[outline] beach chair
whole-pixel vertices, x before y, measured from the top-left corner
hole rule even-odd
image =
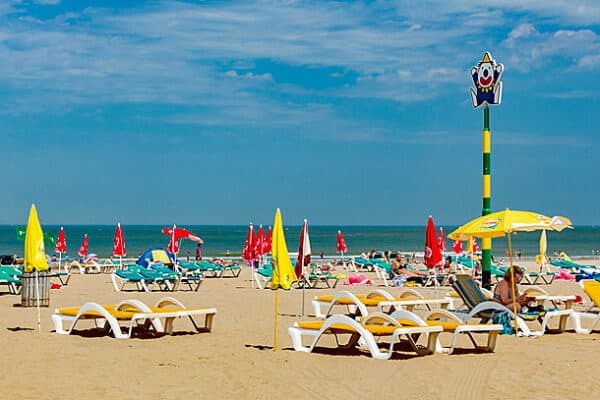
[[[5,271],[0,271],[0,285],[5,285],[8,289],[10,294],[19,294],[22,286],[22,282],[20,278]]]
[[[168,269],[165,271],[159,271],[155,269],[145,268],[136,264],[126,266],[129,272],[136,272],[142,276],[146,284],[156,284],[161,291],[173,291],[177,289],[179,282],[179,278],[180,276],[178,272]]]
[[[229,264],[223,264],[221,265],[222,269],[221,277],[226,277],[228,276],[226,273],[230,274],[229,276],[231,277],[238,278],[241,272],[241,267],[239,264],[235,263],[231,263]]]
[[[584,292],[592,303],[584,312],[574,312],[574,319],[575,332],[583,334],[591,334],[600,321],[600,282],[594,279],[586,279],[578,282]],[[586,328],[582,325],[582,319],[591,320]]]
[[[309,353],[313,351],[321,338],[326,335],[334,335],[337,348],[355,348],[359,345],[368,350],[372,357],[376,359],[389,359],[394,352],[394,346],[404,337],[416,354],[421,355],[433,354],[436,349],[438,335],[444,329],[440,326],[405,326],[396,321],[391,320],[378,313],[374,313],[359,322],[348,316],[339,314],[333,315],[322,321],[296,322],[288,331],[295,351],[305,352]],[[421,335],[427,335],[427,344],[425,348],[418,346],[416,342]],[[384,338],[389,338],[389,347],[383,348],[379,346],[379,341]],[[304,346],[302,340],[305,335],[313,339],[308,346]],[[349,336],[347,343],[342,345],[340,341],[340,336]]]
[[[210,262],[203,260],[195,262],[198,267],[200,271],[202,271],[205,276],[220,277],[223,275],[224,270],[223,266],[210,263]]]
[[[163,275],[163,276],[171,278],[174,283],[172,290],[176,290],[179,286],[179,284],[185,284],[189,287],[190,291],[198,291],[201,284],[203,280],[202,272],[198,270],[190,273],[186,272],[178,271],[171,269],[161,262],[156,263],[149,263],[148,269],[155,271]]]
[[[317,288],[321,282],[327,288],[335,288],[339,280],[339,276],[336,274],[331,274],[329,270],[323,270],[315,264],[310,264],[310,271],[309,275],[302,278],[308,283],[308,287],[313,288]]]
[[[489,352],[494,352],[496,345],[497,337],[503,328],[500,324],[469,324],[464,322],[447,310],[434,310],[429,312],[422,318],[409,311],[400,309],[394,311],[389,317],[406,326],[438,326],[442,327],[444,333],[448,333],[452,334],[451,342],[449,347],[443,347],[438,339],[436,347],[436,352],[443,352],[448,354],[452,354],[456,346],[458,336],[462,334],[468,336],[475,349],[480,351]],[[474,337],[474,334],[480,334],[487,335],[487,340],[485,345],[478,344]]]
[[[115,338],[123,339],[131,338],[134,329],[141,330],[143,334],[172,334],[174,320],[180,318],[189,318],[197,332],[206,332],[212,330],[212,322],[217,310],[213,308],[201,309],[189,309],[176,299],[169,297],[159,300],[154,307],[150,307],[138,300],[126,300],[116,305],[100,305],[96,303],[89,302],[80,307],[62,308],[56,309],[52,317],[56,332],[60,334],[71,334],[77,323],[83,320],[92,320],[95,328],[100,329],[106,334],[112,333]],[[204,325],[199,325],[195,319],[204,317]],[[70,323],[69,327],[65,329],[64,323]]]
[[[268,287],[271,281],[272,277],[272,273],[273,271],[271,266],[266,265],[261,268],[258,268],[254,271],[253,276],[258,288],[262,289]]]
[[[372,260],[361,257],[356,257],[352,259],[352,264],[354,272],[358,272],[359,269],[364,269],[368,271],[372,271],[373,269],[373,265],[374,265]]]
[[[379,289],[374,290],[364,295],[359,294],[357,295],[347,291],[341,291],[334,295],[315,296],[312,303],[314,313],[317,318],[325,318],[333,313],[333,309],[340,306],[345,307],[349,315],[360,316],[365,316],[369,314],[367,307],[373,307],[383,312],[391,312],[397,309],[402,308],[411,311],[417,306],[423,306],[430,310],[432,306],[436,307],[447,307],[451,302],[444,298],[434,299],[426,299],[413,289],[406,288],[402,290],[399,295],[395,297],[383,290]]]
[[[130,284],[135,285],[138,291],[144,291],[148,292],[150,291],[146,283],[146,279],[140,274],[136,272],[127,270],[115,270],[111,275],[111,279],[113,283],[114,290],[118,292],[123,290],[126,285]]]
[[[93,273],[101,273],[102,271],[100,265],[98,264],[94,261],[90,261],[82,264],[77,261],[73,260],[69,265],[69,269],[68,272],[71,273],[73,269],[77,269],[77,270],[80,274]]]
[[[553,319],[559,319],[558,327],[555,331],[560,332],[564,332],[566,328],[566,323],[573,315],[573,309],[558,310],[554,309],[548,309],[542,312],[526,312],[515,315],[510,308],[495,301],[490,301],[475,281],[471,278],[463,276],[458,276],[452,286],[461,298],[468,312],[461,312],[455,309],[454,312],[462,321],[467,322],[473,318],[480,318],[482,323],[490,321],[495,313],[506,313],[511,319],[516,320],[520,335],[527,336],[542,336],[548,327],[548,322]],[[532,331],[525,321],[537,321],[541,326],[540,330]]]

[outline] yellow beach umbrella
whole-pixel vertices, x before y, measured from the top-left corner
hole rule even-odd
[[[501,237],[508,233],[519,231],[532,231],[545,229],[550,230],[561,231],[566,228],[572,228],[571,222],[568,218],[560,216],[548,217],[534,212],[510,210],[506,210],[479,217],[468,222],[454,231],[448,236],[454,240],[467,240],[472,236],[482,238],[492,238]]]
[[[39,271],[45,271],[49,269],[46,258],[44,243],[44,236],[39,221],[36,209],[34,204],[32,204],[28,220],[25,237],[24,248],[24,272],[29,273],[35,271],[35,279],[37,306],[37,319],[38,331],[41,332],[41,321],[39,300],[40,296],[39,291]]]
[[[276,289],[281,288],[289,290],[293,282],[298,280],[291,262],[286,243],[284,234],[280,209],[278,208],[275,215],[272,240],[272,248],[273,270],[271,284],[271,289]]]
[[[548,261],[547,252],[547,243],[546,230],[544,229],[541,234],[539,244],[540,252],[541,253],[536,256],[536,261],[537,263],[540,267],[540,273],[546,265]]]
[[[272,237],[272,253],[273,267],[271,284],[270,288],[275,290],[275,315],[274,338],[274,351],[277,351],[278,343],[278,302],[279,288],[290,289],[293,282],[298,281],[294,269],[292,266],[287,247],[284,234],[280,209],[278,208],[275,215]]]
[[[45,271],[49,269],[46,258],[44,242],[44,236],[39,221],[35,205],[32,204],[28,220],[25,237],[24,250],[24,272]]]
[[[473,236],[481,238],[492,238],[501,237],[507,235],[508,241],[510,266],[512,267],[512,258],[511,233],[519,231],[552,230],[561,231],[567,228],[572,228],[570,219],[561,216],[549,217],[534,212],[510,210],[506,210],[482,216],[468,222],[447,236],[454,240],[466,240]],[[514,276],[511,276],[512,287],[512,293],[515,293],[515,283]],[[516,296],[513,296],[513,311],[516,316]],[[515,331],[518,332],[517,322],[515,317]],[[511,275],[514,271],[511,267]]]

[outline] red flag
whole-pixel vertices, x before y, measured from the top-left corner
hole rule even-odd
[[[440,227],[440,231],[439,244],[440,250],[443,251],[447,250],[445,237],[444,235],[444,231],[442,227]]]
[[[338,230],[337,236],[337,240],[336,247],[337,252],[347,252],[347,247],[344,240],[341,230]]]
[[[65,236],[64,229],[65,228],[61,227],[59,233],[58,239],[55,246],[55,252],[58,253],[66,253],[67,249],[66,244],[66,240]]]
[[[126,250],[124,241],[124,237],[122,229],[120,223],[118,223],[113,241],[113,255],[117,257],[125,257],[126,255]]]
[[[264,250],[265,246],[264,247],[265,241],[264,234],[264,230],[262,225],[260,225],[259,228],[256,238],[255,247],[255,253],[254,253],[256,257],[259,257],[264,254]]]
[[[265,254],[271,251],[272,241],[272,230],[270,226],[269,226],[267,231],[265,243],[264,241],[264,247],[263,254]]]
[[[457,254],[461,254],[463,252],[462,245],[462,241],[459,241],[457,240],[453,242],[452,250]]]
[[[300,237],[299,250],[295,268],[295,272],[297,277],[301,277],[303,273],[304,266],[311,263],[310,262],[311,248],[310,244],[310,240],[308,232],[308,224],[305,218]]]
[[[427,223],[426,234],[425,248],[424,255],[424,261],[425,265],[429,268],[433,268],[439,266],[442,261],[442,257],[436,232],[435,226],[433,220],[430,215]]]
[[[167,248],[168,251],[175,255],[177,255],[178,254],[179,246],[178,238],[176,236],[176,226],[174,225],[171,231],[171,234],[169,242]]]
[[[88,253],[88,235],[86,234],[84,234],[84,236],[82,244],[78,251],[78,255],[82,257],[85,257]]]
[[[242,256],[246,261],[250,262],[254,260],[255,259],[254,250],[254,230],[253,225],[254,224],[250,223],[246,241],[244,245],[244,250],[243,248]]]

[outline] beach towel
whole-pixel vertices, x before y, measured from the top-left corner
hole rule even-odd
[[[344,285],[373,285],[372,281],[362,274],[350,274],[347,280],[342,283]]]

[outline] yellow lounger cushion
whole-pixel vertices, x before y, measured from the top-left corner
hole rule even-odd
[[[590,298],[595,304],[595,305],[600,307],[600,282],[599,282],[595,280],[584,280],[583,283],[583,287],[584,291]]]
[[[129,320],[138,312],[130,311],[116,311],[114,305],[110,305],[108,306],[103,306],[108,312],[118,320]],[[62,308],[58,310],[61,315],[71,316],[75,317],[79,313],[80,309],[79,307],[71,307],[69,308]],[[80,317],[83,318],[90,319],[97,318],[105,318],[102,314],[96,311],[92,311],[90,310]]]
[[[391,336],[395,330],[399,328],[398,326],[383,325],[363,325],[363,327],[369,331],[372,335],[377,336]],[[323,321],[312,321],[310,322],[297,322],[296,325],[299,329],[313,330],[317,331],[320,330],[324,323]],[[342,324],[335,324],[330,327],[330,330],[334,333],[354,333],[357,331],[350,326]]]

